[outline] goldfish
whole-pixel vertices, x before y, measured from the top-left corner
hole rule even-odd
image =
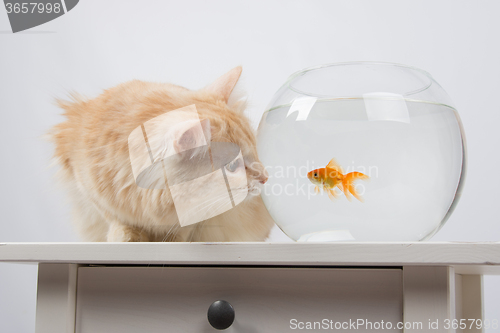
[[[308,179],[315,185],[315,193],[318,194],[321,186],[328,194],[329,198],[333,201],[338,195],[335,191],[335,187],[338,187],[344,194],[348,200],[351,200],[351,194],[360,201],[363,202],[362,197],[357,192],[353,184],[356,179],[368,179],[368,176],[359,172],[351,172],[345,175],[341,167],[336,163],[335,159],[332,159],[325,168],[321,168],[310,171],[307,175]]]

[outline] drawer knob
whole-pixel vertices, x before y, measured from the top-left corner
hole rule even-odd
[[[212,327],[219,330],[224,330],[230,327],[233,322],[235,317],[235,313],[234,309],[230,303],[226,301],[222,300],[218,300],[213,303],[210,306],[207,314],[208,320]]]

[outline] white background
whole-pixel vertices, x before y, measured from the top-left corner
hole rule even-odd
[[[1,156],[0,219],[0,242],[52,242],[77,240],[69,221],[70,216],[64,193],[54,185],[52,177],[54,170],[48,167],[53,147],[41,137],[51,126],[61,121],[60,111],[53,104],[54,97],[63,97],[71,90],[93,97],[104,89],[130,79],[172,82],[193,89],[201,88],[234,66],[243,65],[243,83],[250,96],[249,114],[255,126],[273,94],[290,74],[305,67],[334,62],[365,60],[397,62],[418,67],[430,72],[449,94],[461,115],[468,141],[469,167],[464,194],[454,214],[432,241],[495,241],[499,239],[499,172],[500,112],[497,100],[500,93],[500,1],[237,1],[112,1],[82,0],[71,12],[55,20],[22,33],[11,34],[6,11],[0,7],[0,150]],[[36,265],[0,264],[0,332],[33,332],[36,288]],[[500,277],[485,277],[486,319],[500,319]],[[271,241],[289,241],[280,231],[274,230]]]

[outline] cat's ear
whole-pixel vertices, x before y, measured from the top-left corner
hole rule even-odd
[[[215,93],[223,98],[226,103],[227,103],[232,92],[240,77],[243,68],[239,66],[234,68],[225,74],[220,77],[208,86],[203,89],[210,92]]]
[[[179,154],[189,150],[207,145],[211,138],[211,134],[210,119],[205,119],[200,122],[196,121],[184,130],[180,132],[174,142],[174,148],[176,153]]]

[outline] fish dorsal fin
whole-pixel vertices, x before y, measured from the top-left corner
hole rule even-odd
[[[342,169],[337,163],[333,157],[325,168],[333,169],[343,174],[344,173]]]

